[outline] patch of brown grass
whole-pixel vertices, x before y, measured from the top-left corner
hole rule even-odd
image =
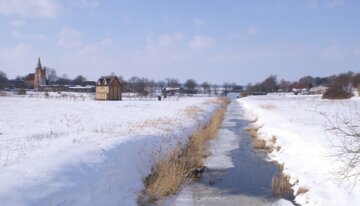
[[[250,127],[248,130],[250,135],[253,139],[257,139],[258,137],[258,133],[257,135],[258,129],[254,127]]]
[[[343,88],[334,86],[329,88],[325,91],[325,92],[322,97],[322,99],[332,99],[330,100],[339,99],[348,99],[352,97],[353,95],[353,93],[351,92],[345,91]]]
[[[166,196],[174,194],[184,184],[199,176],[203,170],[203,159],[208,154],[207,149],[206,142],[215,137],[223,119],[225,111],[225,107],[228,103],[225,102],[221,108],[213,115],[213,117],[206,126],[196,131],[189,139],[188,143],[183,147],[177,146],[176,149],[157,162],[152,170],[152,174],[151,174],[145,178],[145,188],[139,199],[139,205],[145,205],[150,202],[154,202]]]
[[[296,196],[306,193],[310,190],[309,189],[305,187],[299,187],[296,193]]]
[[[274,105],[270,104],[262,104],[264,105],[260,105],[260,108],[267,110],[272,110],[276,108]]]
[[[253,138],[253,148],[256,149],[267,150],[268,148],[266,144],[266,141],[262,139],[255,138],[254,140]]]
[[[262,129],[262,125],[258,127],[252,126],[251,126],[247,129],[249,133],[252,138],[258,138],[258,131],[261,127]]]
[[[199,114],[199,113],[203,112],[203,109],[200,108],[196,106],[190,106],[186,108],[184,112],[186,116],[191,117],[189,118],[195,119]]]
[[[280,164],[279,166],[279,170],[278,174],[273,176],[272,179],[272,192],[273,196],[278,197],[287,198],[292,196],[293,194],[292,186],[290,183],[290,176],[286,174],[285,175],[283,171],[284,169],[284,164]]]

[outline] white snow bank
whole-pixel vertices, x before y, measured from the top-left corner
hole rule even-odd
[[[333,179],[336,177],[333,173],[338,169],[341,163],[329,156],[335,152],[330,146],[330,139],[333,143],[337,144],[339,140],[337,136],[325,131],[327,121],[324,116],[320,114],[322,112],[331,117],[338,115],[340,117],[346,117],[350,115],[354,108],[360,108],[360,100],[357,96],[349,100],[322,100],[320,96],[254,96],[243,98],[238,100],[243,106],[247,112],[248,119],[252,120],[258,116],[258,125],[264,125],[259,131],[261,138],[270,140],[274,135],[277,139],[277,145],[281,146],[281,150],[270,155],[272,159],[276,160],[280,163],[285,163],[285,172],[291,175],[293,182],[300,180],[295,186],[295,192],[298,187],[306,187],[310,191],[296,197],[296,201],[302,205],[360,205],[360,186],[351,187],[351,182],[344,182],[341,186]]]
[[[201,121],[204,122],[217,107],[214,98],[182,98],[178,101],[131,102],[121,101],[110,102],[98,101],[69,101],[61,99],[28,98],[14,97],[0,97],[0,172],[0,199],[1,205],[34,205],[38,206],[65,205],[136,205],[137,197],[143,186],[143,178],[148,175],[155,160],[179,142],[184,143],[189,135]],[[200,112],[196,118],[186,109],[199,106],[202,110],[190,110]]]

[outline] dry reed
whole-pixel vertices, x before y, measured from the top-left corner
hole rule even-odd
[[[293,194],[292,186],[290,183],[290,176],[285,174],[284,175],[283,169],[284,171],[284,164],[280,164],[278,174],[273,176],[272,179],[272,193],[275,197],[279,197],[291,199],[288,197],[291,197]]]
[[[309,189],[304,187],[299,187],[296,193],[296,196],[306,193],[310,190]]]
[[[222,106],[214,115],[206,126],[196,131],[189,139],[188,143],[183,147],[177,146],[174,151],[165,156],[164,158],[156,163],[150,175],[145,178],[145,188],[139,199],[139,205],[145,205],[150,202],[154,202],[166,196],[175,194],[182,185],[198,177],[203,170],[204,165],[203,161],[204,157],[208,154],[206,145],[207,141],[215,137],[223,119],[226,107],[229,103],[229,100],[220,99]]]

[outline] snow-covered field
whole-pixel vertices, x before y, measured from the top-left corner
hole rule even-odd
[[[355,110],[360,110],[360,97],[354,97],[349,100],[322,100],[320,96],[254,96],[243,98],[238,100],[245,108],[247,119],[252,120],[258,117],[257,126],[264,125],[259,131],[260,137],[269,140],[274,136],[277,138],[277,145],[281,146],[280,152],[274,151],[269,156],[280,163],[285,163],[285,172],[292,176],[292,182],[296,183],[294,188],[304,187],[310,189],[307,193],[297,196],[296,201],[302,205],[332,205],[336,206],[349,205],[360,205],[360,185],[353,187],[352,182],[347,181],[343,181],[340,186],[336,180],[337,176],[333,173],[341,167],[341,162],[331,156],[336,152],[332,145],[339,143],[339,137],[332,133],[326,130],[329,126],[328,122],[322,113],[326,114],[330,119],[340,118],[339,119],[347,118],[355,121],[360,120],[352,118]]]
[[[215,98],[182,98],[178,101],[108,101],[91,101],[88,97],[81,101],[71,101],[59,98],[34,98],[27,97],[0,97],[0,205],[34,205],[38,206],[65,205],[137,205],[137,197],[143,186],[143,178],[150,173],[155,160],[178,143],[184,143],[191,132],[202,122],[206,121],[217,107],[218,103]]]

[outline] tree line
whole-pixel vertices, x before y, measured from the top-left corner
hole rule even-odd
[[[153,95],[156,91],[160,90],[169,89],[175,89],[180,92],[186,94],[206,94],[210,95],[213,94],[218,95],[222,91],[228,92],[237,90],[238,91],[243,90],[243,87],[234,83],[225,83],[222,85],[213,84],[206,81],[199,83],[192,79],[191,78],[182,83],[178,79],[174,78],[167,78],[164,80],[157,81],[148,78],[135,76],[125,79],[121,76],[117,76],[123,85],[123,92],[131,92],[139,94],[145,96],[149,95]],[[58,85],[62,86],[67,85],[71,86],[78,85],[84,86],[89,85],[96,85],[96,81],[90,81],[85,77],[83,75],[79,75],[73,79],[71,79],[65,74],[58,76],[56,70],[52,68],[45,67],[46,71],[46,77],[47,85]],[[0,71],[0,89],[9,88],[17,89],[20,88],[27,88],[25,81],[27,76],[18,76],[14,79],[8,79],[5,72]],[[116,75],[113,72],[110,76]]]
[[[313,87],[321,86],[325,86],[331,88],[335,88],[340,89],[344,91],[351,92],[352,88],[358,88],[360,85],[360,73],[355,73],[351,71],[345,73],[341,73],[337,75],[333,75],[326,77],[320,77],[306,76],[302,77],[298,80],[293,82],[282,79],[279,82],[276,75],[271,75],[262,81],[254,84],[250,83],[245,87],[247,91],[252,92],[263,92],[267,93],[272,92],[289,92],[295,89],[309,89]]]
[[[350,92],[352,88],[360,87],[360,73],[355,73],[350,71],[348,72],[326,77],[321,77],[305,76],[300,78],[296,81],[291,82],[284,79],[278,80],[276,75],[271,75],[260,82],[253,84],[250,83],[245,86],[242,86],[235,83],[223,83],[222,85],[212,84],[206,81],[199,83],[190,78],[181,84],[177,78],[167,78],[164,80],[157,81],[147,78],[134,76],[126,80],[121,76],[117,76],[123,85],[123,92],[134,92],[144,96],[154,94],[156,90],[168,88],[178,88],[182,93],[189,94],[214,94],[216,95],[231,92],[237,92],[241,91],[271,93],[272,92],[290,92],[296,89],[309,89],[318,86],[324,86],[336,88],[339,90]],[[73,79],[71,79],[65,74],[58,76],[56,70],[52,68],[45,67],[46,71],[46,79],[48,85],[95,85],[96,81],[90,81],[82,75],[78,75]],[[26,88],[25,80],[27,76],[18,76],[14,79],[8,79],[6,73],[0,70],[0,90],[8,87],[17,88]],[[113,72],[111,75],[115,75]]]

